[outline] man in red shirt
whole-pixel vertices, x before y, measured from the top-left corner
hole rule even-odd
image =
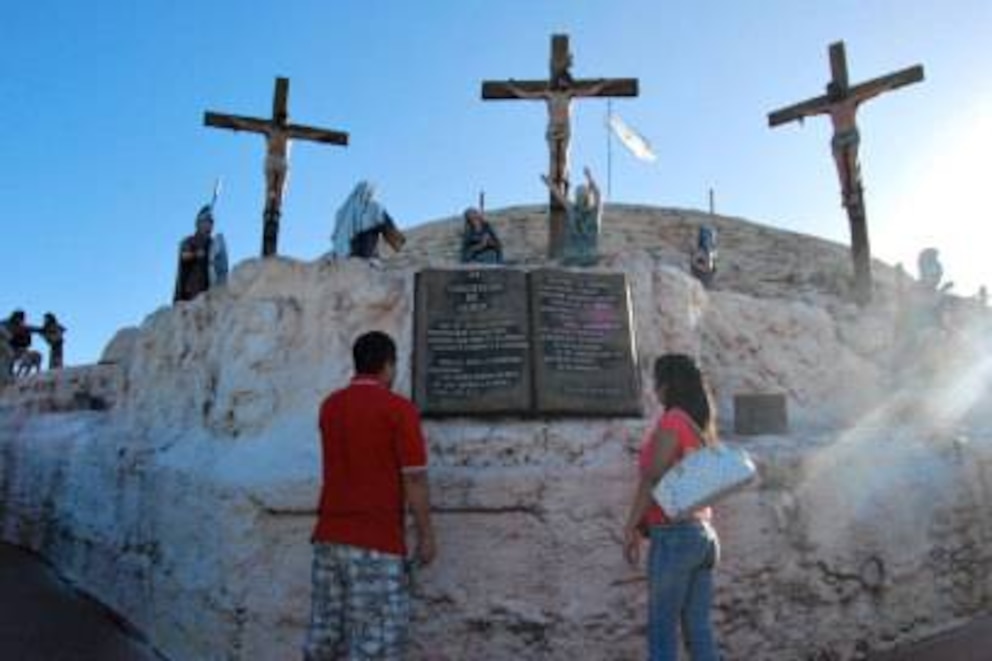
[[[374,330],[359,337],[353,347],[355,374],[350,384],[326,397],[320,408],[319,420],[323,459],[323,480],[317,522],[313,534],[312,610],[304,657],[307,661],[339,659],[402,659],[410,617],[410,600],[404,531],[406,506],[412,511],[417,541],[413,560],[422,565],[430,564],[436,553],[430,514],[426,448],[417,409],[409,400],[390,391],[396,372],[396,347],[389,335]]]

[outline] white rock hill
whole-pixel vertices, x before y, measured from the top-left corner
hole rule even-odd
[[[940,306],[877,261],[875,303],[864,311],[846,302],[850,261],[846,247],[733,219],[683,211],[616,205],[606,210],[601,271],[624,272],[630,281],[643,383],[654,356],[677,350],[699,356],[715,387],[726,437],[752,450],[761,465],[760,483],[716,508],[723,545],[715,618],[727,658],[848,659],[910,641],[992,611],[992,441],[986,311],[951,297]],[[126,329],[106,348],[105,363],[19,381],[0,394],[0,536],[43,553],[68,577],[131,620],[171,659],[297,659],[308,611],[310,548],[319,473],[315,412],[322,395],[349,379],[351,341],[368,328],[384,329],[398,339],[401,369],[397,390],[410,393],[413,273],[426,266],[455,268],[461,221],[450,219],[411,229],[407,249],[375,266],[355,260],[248,260],[236,268],[228,285],[192,301],[156,311],[137,329]],[[413,659],[643,659],[646,579],[622,561],[618,537],[635,478],[635,447],[658,405],[644,392],[645,419],[453,419],[427,422],[441,558],[417,577]],[[787,436],[734,438],[730,402],[735,392],[786,392],[792,428]],[[520,269],[544,266],[545,224],[539,207],[519,207],[492,214],[510,260]],[[687,248],[704,220],[719,228],[721,261],[716,290],[706,291],[685,273]]]

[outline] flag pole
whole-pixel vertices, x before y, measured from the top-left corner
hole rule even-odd
[[[607,98],[607,116],[605,124],[605,128],[607,137],[607,199],[612,201],[612,146],[613,142],[610,121],[612,118],[612,98]]]
[[[211,209],[215,206],[218,200],[221,190],[222,184],[222,180],[219,176],[215,181],[213,189],[211,201],[209,205]]]

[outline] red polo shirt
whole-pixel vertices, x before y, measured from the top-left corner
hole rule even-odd
[[[320,409],[319,420],[322,441],[323,479],[318,518],[313,534],[313,541],[344,544],[399,555],[406,555],[402,471],[426,469],[427,457],[418,411],[409,400],[392,392],[373,377],[358,375],[347,387],[333,393],[325,399]]]

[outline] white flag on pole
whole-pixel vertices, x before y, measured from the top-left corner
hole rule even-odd
[[[648,141],[619,117],[616,113],[610,113],[608,120],[608,124],[610,128],[624,146],[638,159],[651,162],[655,161],[657,157]]]

